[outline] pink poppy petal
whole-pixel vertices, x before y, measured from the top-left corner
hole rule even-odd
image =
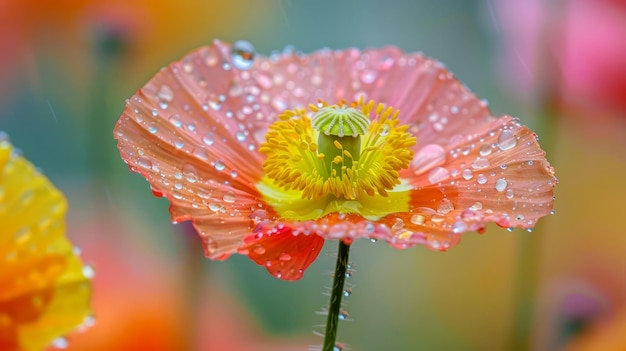
[[[217,43],[211,47],[202,48],[163,69],[129,100],[114,132],[122,158],[129,164],[131,170],[142,174],[150,183],[155,195],[167,197],[171,203],[170,212],[174,221],[193,220],[196,228],[205,241],[205,251],[209,258],[224,258],[240,246],[243,236],[250,233],[255,223],[249,218],[252,211],[260,208],[260,197],[253,184],[262,176],[261,157],[256,151],[257,145],[244,128],[240,127],[241,121],[238,115],[234,115],[230,107],[242,105],[241,98],[230,98],[221,107],[215,104],[212,93],[233,85],[236,80],[233,70],[225,70],[222,66],[230,60],[228,46]]]
[[[393,224],[400,221],[404,224],[401,229],[427,235],[428,246],[443,251],[459,242],[458,234],[474,230],[481,230],[491,221],[503,227],[519,227],[531,229],[539,218],[551,213],[553,206],[553,188],[557,182],[554,171],[545,158],[545,152],[540,149],[535,134],[512,117],[504,116],[482,126],[481,130],[456,138],[455,142],[442,146],[435,144],[423,146],[416,155],[412,169],[402,175],[417,188],[412,195],[411,213],[386,216],[384,222]],[[408,235],[405,243],[409,244],[413,241]],[[418,235],[416,241],[422,240],[422,235]]]
[[[266,227],[259,231],[248,239],[250,243],[239,251],[240,253],[245,254],[257,264],[265,267],[271,275],[283,280],[297,280],[301,279],[306,268],[316,259],[322,248],[324,243],[324,239],[316,234],[307,235],[303,234],[295,235],[292,228],[284,224],[279,224],[275,227]]]

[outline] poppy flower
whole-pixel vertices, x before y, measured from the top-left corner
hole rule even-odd
[[[67,342],[62,336],[84,323],[90,324],[90,310],[89,303],[91,290],[90,281],[93,271],[89,266],[83,265],[73,246],[66,238],[64,218],[67,206],[63,195],[25,159],[15,152],[4,133],[0,133],[0,350],[40,350],[52,344],[62,347]]]
[[[235,253],[246,255],[277,278],[296,281],[316,258],[327,238],[348,243],[357,238],[384,240],[399,250],[421,244],[443,252],[458,243],[463,232],[482,231],[490,221],[504,227],[532,228],[540,217],[552,213],[554,173],[538,144],[536,135],[512,116],[493,117],[485,101],[478,99],[440,63],[419,53],[404,53],[396,48],[333,51],[326,49],[305,56],[290,50],[265,57],[257,56],[248,42],[226,43],[217,41],[192,53],[163,69],[129,100],[114,130],[121,156],[133,172],[138,172],[148,180],[155,195],[168,197],[173,222],[191,220],[203,240],[206,257],[222,261]]]

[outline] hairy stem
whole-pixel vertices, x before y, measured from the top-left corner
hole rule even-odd
[[[336,264],[333,284],[331,294],[323,346],[323,351],[334,351],[335,349],[336,338],[341,305],[341,300],[344,293],[344,286],[348,264],[349,252],[350,246],[342,241],[340,241]]]

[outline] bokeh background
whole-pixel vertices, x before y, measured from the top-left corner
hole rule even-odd
[[[445,63],[475,94],[488,100],[494,114],[513,114],[537,132],[560,181],[556,189],[555,215],[542,219],[532,233],[489,226],[485,235],[466,234],[461,244],[445,254],[420,247],[399,252],[381,243],[355,242],[352,252],[354,294],[346,299],[350,320],[340,323],[339,338],[351,350],[626,350],[626,228],[624,221],[626,181],[626,2],[619,0],[474,0],[470,1],[278,0],[209,1],[205,0],[0,0],[0,128],[9,134],[13,143],[65,193],[69,202],[68,237],[82,249],[82,258],[95,268],[93,302],[96,324],[85,332],[68,335],[70,350],[305,350],[323,340],[312,333],[325,319],[316,314],[328,301],[321,293],[330,285],[336,244],[328,245],[300,282],[279,282],[245,257],[236,256],[223,263],[204,259],[199,240],[185,224],[171,225],[166,200],[154,198],[143,177],[128,172],[116,149],[111,129],[124,108],[124,101],[166,64],[217,38],[224,41],[249,40],[263,56],[290,45],[306,53],[325,47],[331,48],[397,46],[407,51],[420,51]]]

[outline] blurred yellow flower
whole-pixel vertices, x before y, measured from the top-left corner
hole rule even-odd
[[[65,215],[67,204],[62,194],[25,159],[14,150],[5,133],[0,132],[0,350],[40,350],[54,343],[60,346],[67,342],[62,336],[80,325],[91,321],[89,304],[91,292],[90,278],[94,275],[91,267],[83,265],[74,248],[65,236]]]

